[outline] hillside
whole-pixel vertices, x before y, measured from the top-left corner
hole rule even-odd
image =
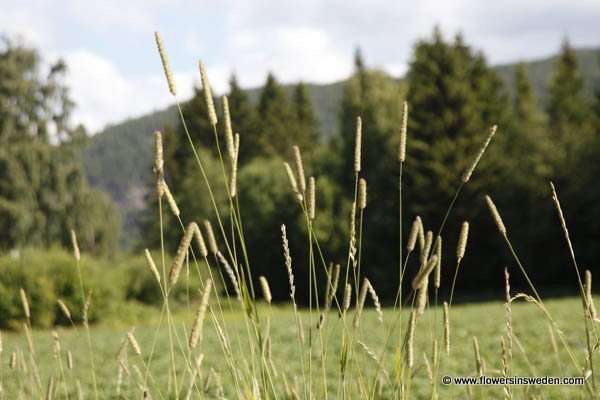
[[[91,185],[108,191],[118,207],[124,222],[123,238],[130,238],[135,234],[138,226],[138,213],[143,207],[146,188],[151,176],[153,132],[157,129],[161,129],[167,124],[175,125],[178,120],[176,108],[172,106],[166,109],[110,126],[89,139],[89,145],[82,156],[83,167]],[[338,134],[338,111],[343,89],[343,81],[322,85],[308,84],[309,91],[323,135],[330,136]],[[541,60],[525,61],[539,104],[545,106],[548,99],[548,85],[556,57],[549,57]],[[600,49],[577,49],[582,72],[585,79],[587,93],[591,96],[595,86],[600,84]],[[514,85],[514,74],[516,63],[494,67],[498,74],[505,81],[508,92],[512,92]],[[254,88],[247,90],[251,103],[257,104],[262,88]],[[289,85],[285,87],[291,95],[293,86]],[[123,239],[121,243],[127,243],[127,239]]]
[[[549,95],[548,88],[556,57],[552,56],[544,59],[529,61],[524,61],[527,66],[532,84],[539,104],[544,108],[547,104]],[[585,48],[576,50],[579,61],[581,71],[585,79],[585,90],[591,96],[594,91],[594,87],[600,85],[600,48]],[[498,74],[504,81],[509,93],[513,92],[515,80],[515,71],[516,63],[510,63],[512,64],[500,65],[494,68]]]

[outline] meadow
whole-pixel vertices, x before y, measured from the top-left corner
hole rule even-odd
[[[463,398],[486,399],[505,397],[502,386],[458,386],[441,384],[441,376],[477,376],[476,363],[472,340],[473,336],[477,337],[487,376],[501,376],[501,338],[506,329],[504,304],[499,301],[474,304],[460,304],[453,307],[451,323],[451,356],[441,355],[437,382],[439,398]],[[557,346],[551,335],[547,320],[540,310],[524,301],[512,304],[514,333],[520,344],[513,353],[517,367],[512,373],[517,376],[581,376],[572,366],[567,353]],[[140,398],[142,392],[140,380],[132,366],[131,376],[124,372],[118,389],[119,364],[115,356],[124,335],[132,327],[116,323],[97,325],[91,330],[96,358],[100,398]],[[261,314],[271,317],[272,359],[278,374],[276,379],[288,381],[289,392],[282,383],[277,399],[293,398],[292,389],[298,394],[302,393],[302,370],[297,354],[296,335],[292,308],[288,306],[269,307],[261,303]],[[136,325],[135,334],[142,351],[141,358],[129,351],[129,366],[136,365],[144,374],[146,365],[152,370],[151,387],[158,386],[162,392],[151,390],[154,398],[173,398],[168,395],[173,384],[169,371],[170,357],[168,352],[169,340],[166,326],[156,330],[159,314],[155,313],[146,322]],[[55,387],[57,398],[77,398],[76,379],[80,381],[84,399],[93,396],[86,340],[82,331],[61,328],[57,330],[61,345],[60,355],[65,376],[66,389],[61,385]],[[225,398],[234,398],[235,394],[214,327],[207,326],[202,351],[204,356],[202,374],[198,381],[197,398],[219,398],[218,394],[221,389]],[[415,338],[415,362],[412,394],[414,398],[431,398],[432,384],[424,357],[432,357],[431,336],[437,318],[437,328],[442,326],[441,309],[431,308],[423,318]],[[32,371],[19,368],[12,370],[7,367],[12,350],[27,352],[27,342],[23,335],[4,333],[1,373],[4,398],[30,398],[25,389],[29,384]],[[384,346],[386,329],[396,321],[393,309],[383,308],[384,324],[378,322],[375,309],[364,310],[361,330],[378,359],[382,359],[386,370],[393,371],[395,352],[393,346]],[[580,318],[572,314],[580,305],[580,300],[573,298],[549,300],[547,305],[563,328],[568,341],[581,355],[585,348]],[[32,335],[42,383],[61,370],[61,363],[55,355],[52,335],[47,331],[34,331]],[[581,386],[531,386],[514,386],[513,398],[537,398],[554,399],[579,398],[583,390]],[[333,356],[339,351],[341,320],[332,312],[332,325],[324,332]],[[326,366],[331,398],[340,398],[337,378],[340,362],[333,357]],[[378,364],[362,347],[358,352],[358,364],[366,377],[372,377]],[[193,311],[179,310],[175,315],[181,340],[186,341],[186,333],[182,324],[190,324]],[[243,333],[243,314],[239,312],[226,312],[225,317],[231,332],[238,329]],[[381,399],[392,398],[389,388],[385,384],[374,398]],[[67,350],[73,353],[73,370],[67,368]],[[354,398],[360,398],[357,383],[353,382]],[[183,393],[187,390],[189,382],[185,380],[180,383]],[[308,327],[308,314],[302,312],[304,326]],[[313,354],[314,361],[318,362],[319,356],[316,350]],[[177,363],[182,366],[184,358],[177,356]],[[315,398],[324,398],[323,393],[317,392]],[[408,313],[404,311],[403,320],[407,323]],[[156,351],[150,355],[154,340]]]

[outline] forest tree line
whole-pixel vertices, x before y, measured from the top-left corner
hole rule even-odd
[[[556,288],[575,279],[550,195],[549,181],[556,183],[580,260],[586,265],[599,257],[594,242],[600,235],[598,174],[600,151],[600,95],[593,99],[586,95],[577,57],[567,40],[563,44],[549,84],[550,99],[546,108],[537,103],[525,65],[518,65],[512,97],[498,75],[491,69],[482,53],[471,48],[459,34],[447,41],[436,28],[431,37],[417,42],[405,80],[395,80],[381,70],[367,68],[359,51],[355,56],[355,73],[345,82],[339,116],[340,134],[327,138],[319,132],[313,108],[303,82],[295,87],[290,97],[271,73],[255,107],[232,76],[228,96],[234,133],[240,132],[239,198],[253,271],[272,280],[274,296],[284,299],[288,291],[280,243],[280,224],[287,224],[300,294],[309,292],[304,277],[308,275],[307,233],[281,164],[292,159],[292,145],[301,147],[308,175],[317,177],[317,217],[315,226],[329,262],[343,263],[348,252],[349,218],[354,187],[353,171],[356,116],[362,117],[362,174],[368,182],[368,201],[362,235],[364,271],[385,298],[391,296],[398,280],[399,246],[398,144],[403,100],[409,105],[407,160],[404,167],[403,236],[405,240],[414,217],[421,216],[427,230],[438,231],[444,213],[458,187],[462,171],[468,165],[492,125],[498,125],[498,132],[470,183],[463,188],[444,231],[443,279],[448,282],[454,272],[456,244],[462,220],[471,222],[471,237],[458,286],[502,291],[502,267],[510,260],[485,206],[484,195],[489,193],[498,205],[525,264],[538,284]],[[180,205],[183,221],[215,218],[182,125],[165,126],[166,176]],[[228,212],[213,131],[209,122],[202,88],[196,88],[194,97],[183,106],[183,114],[217,192],[217,202],[225,220]],[[159,243],[156,202],[149,201],[143,245]],[[182,228],[167,217],[166,230],[173,252]],[[409,262],[409,273],[418,269],[418,261]],[[216,127],[223,146],[222,123]]]
[[[600,191],[597,184],[600,168],[600,89],[594,99],[586,95],[577,57],[568,42],[564,41],[549,84],[548,106],[538,104],[525,66],[517,67],[514,90],[508,90],[481,53],[470,47],[460,35],[446,40],[436,28],[431,36],[416,43],[406,78],[397,81],[378,69],[368,68],[357,51],[354,74],[345,82],[339,112],[339,133],[328,137],[321,133],[306,85],[299,83],[290,96],[271,73],[255,105],[232,76],[228,98],[234,132],[241,133],[238,188],[246,239],[253,270],[269,278],[275,298],[287,297],[287,279],[281,250],[280,225],[287,224],[299,295],[305,292],[308,263],[307,234],[281,163],[291,160],[293,144],[302,148],[307,175],[317,178],[317,215],[315,226],[328,262],[343,263],[347,256],[349,219],[354,187],[353,163],[356,116],[362,117],[362,172],[368,183],[368,200],[363,229],[363,270],[383,298],[389,298],[398,282],[399,246],[398,144],[403,101],[409,102],[408,147],[403,180],[403,238],[418,214],[427,229],[435,232],[460,182],[460,176],[492,125],[498,125],[498,132],[471,181],[462,190],[443,233],[443,282],[450,280],[455,268],[455,248],[461,223],[465,220],[471,222],[471,235],[458,286],[501,291],[503,266],[510,261],[485,207],[483,195],[493,196],[525,265],[538,285],[571,287],[574,274],[550,196],[549,180],[556,184],[581,266],[591,267],[600,254],[595,242],[600,236]],[[85,128],[68,123],[74,105],[62,80],[66,66],[58,61],[45,77],[40,75],[40,59],[36,51],[5,39],[0,54],[0,248],[7,250],[27,246],[69,245],[71,228],[78,231],[83,251],[101,256],[115,252],[119,221],[107,195],[89,187],[81,170],[79,154],[86,137]],[[180,122],[164,127],[166,179],[180,206],[183,221],[214,219],[213,209]],[[208,121],[203,89],[195,88],[193,98],[182,105],[186,122],[214,185],[220,210],[227,216],[227,205],[212,127]],[[138,249],[160,245],[159,222],[151,181],[144,219],[144,236],[136,239]],[[169,252],[174,252],[182,232],[178,222],[166,214],[165,229]],[[411,260],[409,274],[418,269],[417,260]],[[217,132],[222,141],[223,127],[219,123]],[[519,275],[514,273],[514,285],[519,286]]]

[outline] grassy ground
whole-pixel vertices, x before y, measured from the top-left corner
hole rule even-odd
[[[451,353],[449,358],[442,352],[439,372],[434,384],[439,385],[439,398],[504,398],[502,386],[468,387],[440,385],[442,376],[474,376],[476,372],[472,336],[478,336],[487,376],[499,376],[501,368],[500,336],[506,332],[504,303],[499,302],[456,306],[451,310]],[[544,314],[533,305],[517,301],[513,306],[513,325],[516,336],[523,345],[524,352],[515,343],[513,376],[581,376],[559,344],[559,352],[554,354]],[[50,331],[33,332],[34,356],[39,372],[41,385],[37,397],[43,397],[50,374],[57,379],[63,374],[69,388],[59,385],[57,395],[76,397],[75,379],[79,379],[86,398],[91,395],[91,373],[88,350],[83,329],[59,329],[61,345],[61,363],[53,354],[53,341]],[[168,373],[171,362],[167,327],[156,330],[160,318],[157,312],[151,320],[136,327],[135,334],[142,350],[141,358],[129,351],[129,366],[132,379],[124,373],[121,398],[139,398],[141,393],[133,366],[137,365],[144,374],[146,364],[151,363],[150,392],[153,398],[173,398],[174,384]],[[273,359],[278,374],[272,378],[281,381],[286,379],[292,387],[296,379],[301,398],[302,369],[298,357],[298,342],[291,307],[263,307],[260,316],[269,317]],[[92,328],[92,338],[101,398],[117,398],[116,387],[118,366],[115,355],[125,332],[132,327],[111,324]],[[419,321],[415,335],[415,360],[411,392],[412,398],[430,398],[432,386],[423,359],[423,352],[431,359],[432,334],[437,328],[441,342],[442,316],[441,309],[430,308]],[[365,344],[383,359],[386,372],[380,375],[384,383],[382,394],[377,398],[390,398],[388,380],[394,376],[395,340],[385,349],[387,327],[395,322],[392,309],[384,309],[384,327],[377,319],[374,310],[365,310],[360,327]],[[31,371],[26,372],[8,369],[9,359],[13,351],[20,349],[25,358],[29,357],[26,338],[21,334],[4,333],[0,372],[4,399],[32,398],[28,391],[20,392],[21,387],[30,388]],[[202,387],[210,374],[210,385],[204,397],[215,398],[218,377],[208,372],[213,368],[220,376],[226,396],[231,394],[231,382],[216,333],[210,323],[206,325],[202,347],[196,350],[204,354],[202,369],[203,376],[197,386]],[[585,337],[580,300],[575,298],[547,301],[547,305],[561,326],[577,358],[582,362],[585,346]],[[338,387],[341,321],[332,311],[323,332],[327,342],[327,376],[330,398],[337,398]],[[581,386],[514,386],[514,398],[579,398]],[[235,354],[238,341],[248,340],[244,318],[239,312],[226,312],[227,330]],[[377,363],[357,344],[355,360],[350,368],[359,368],[370,388]],[[182,327],[178,335],[186,352],[188,332],[183,332],[183,322],[189,327],[194,311],[175,313],[175,323]],[[178,356],[180,394],[185,395],[191,378],[183,372],[184,361]],[[313,376],[322,377],[317,345],[313,349]],[[66,353],[72,351],[74,368],[69,371],[66,365]],[[309,316],[304,312],[305,341],[309,340]],[[242,366],[247,355],[234,354]],[[403,331],[406,326],[407,313],[403,317]],[[154,353],[151,348],[156,335],[157,339]],[[322,393],[315,393],[317,398],[324,398]]]

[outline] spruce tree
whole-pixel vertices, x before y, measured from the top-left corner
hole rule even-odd
[[[284,88],[278,83],[273,74],[269,73],[265,86],[261,94],[259,102],[258,110],[261,121],[261,131],[259,141],[261,153],[267,156],[273,156],[284,157],[291,154],[291,147],[294,143],[296,125],[293,110],[288,96]]]
[[[398,227],[393,221],[397,221],[398,213],[398,197],[395,195],[398,181],[398,147],[401,122],[402,104],[405,91],[403,85],[381,71],[367,69],[359,50],[355,57],[355,72],[344,85],[340,118],[340,156],[342,160],[342,166],[336,169],[336,181],[340,183],[341,198],[350,199],[354,197],[355,178],[354,169],[354,157],[356,125],[357,117],[362,118],[361,167],[360,176],[366,179],[368,186],[368,206],[365,210],[366,220],[363,233],[364,242],[362,246],[363,256],[371,261],[363,270],[383,295],[390,295],[396,283],[390,276],[390,265],[397,265]],[[348,216],[350,212],[350,201],[340,213],[338,218],[348,226]]]
[[[526,66],[520,62],[515,69],[515,93],[513,105],[514,125],[511,140],[507,142],[503,150],[520,160],[518,164],[514,163],[513,177],[523,179],[523,183],[529,186],[537,182],[538,190],[542,189],[539,184],[549,178],[552,170],[549,156],[551,149],[550,135],[548,133],[548,124],[546,115],[541,111],[537,104]],[[544,179],[532,179],[533,176]]]
[[[165,170],[168,184],[176,188],[180,186],[183,179],[186,173],[185,169],[188,164],[194,157],[185,129],[182,123],[179,121],[175,127],[168,126],[164,127],[165,164],[169,167]],[[202,88],[194,87],[194,94],[191,99],[182,104],[182,111],[191,138],[197,150],[201,149],[207,149],[216,154],[215,140],[212,126],[209,121],[207,107]]]
[[[566,39],[562,46],[562,50],[555,64],[550,89],[550,101],[548,109],[553,148],[551,153],[554,157],[554,171],[552,179],[558,190],[561,202],[566,205],[567,221],[570,213],[575,222],[568,226],[573,238],[579,238],[575,246],[578,259],[583,263],[592,263],[598,256],[596,240],[600,231],[599,216],[596,200],[600,193],[597,182],[600,171],[597,160],[600,155],[600,143],[597,126],[597,120],[590,101],[584,93],[584,81],[581,73],[577,55]],[[555,272],[554,276],[558,278],[567,259],[561,256],[549,257],[549,266]],[[558,234],[554,242],[558,248],[561,238]]]
[[[295,142],[297,145],[306,150],[314,148],[319,140],[319,136],[318,123],[316,119],[308,88],[304,83],[300,82],[295,86],[293,96],[293,105],[296,123]]]
[[[456,243],[460,224],[465,220],[484,219],[482,201],[484,193],[496,194],[500,184],[507,179],[502,175],[504,163],[512,160],[501,150],[508,141],[508,101],[504,94],[501,80],[487,64],[484,56],[467,45],[460,34],[450,41],[444,39],[439,29],[435,27],[432,38],[417,42],[407,76],[409,84],[408,92],[409,116],[408,127],[409,137],[407,149],[405,196],[407,218],[422,217],[426,230],[437,232],[441,225],[445,214],[461,182],[461,176],[473,159],[492,125],[498,125],[498,131],[486,153],[468,183],[463,187],[444,228],[443,235],[445,243]],[[472,227],[474,241],[480,238],[478,249],[490,250],[495,243],[486,243],[487,238],[493,237],[484,224]],[[480,269],[471,273],[474,282],[487,277],[488,271]],[[443,270],[442,280],[452,279],[451,274]]]
[[[256,108],[250,103],[246,92],[241,89],[234,74],[230,79],[230,90],[228,96],[229,106],[233,131],[240,134],[240,147],[239,162],[244,163],[253,157],[259,154],[260,123]]]
[[[588,142],[593,137],[593,113],[590,104],[583,94],[584,81],[580,71],[577,55],[566,39],[563,44],[561,53],[555,65],[552,80],[550,86],[550,101],[548,109],[553,138],[557,146],[556,150],[559,157],[558,163],[568,163],[574,161],[578,150]]]
[[[500,79],[487,65],[484,57],[467,46],[459,34],[453,42],[446,42],[436,27],[432,39],[418,42],[408,73],[409,129],[411,133],[411,149],[408,153],[409,176],[415,187],[413,202],[415,206],[414,211],[427,218],[430,225],[438,226],[441,221],[442,213],[456,190],[463,170],[467,167],[490,126],[497,124],[501,130],[506,128],[507,104]],[[470,182],[468,186],[475,189],[478,184]],[[476,172],[481,175],[483,165]]]

